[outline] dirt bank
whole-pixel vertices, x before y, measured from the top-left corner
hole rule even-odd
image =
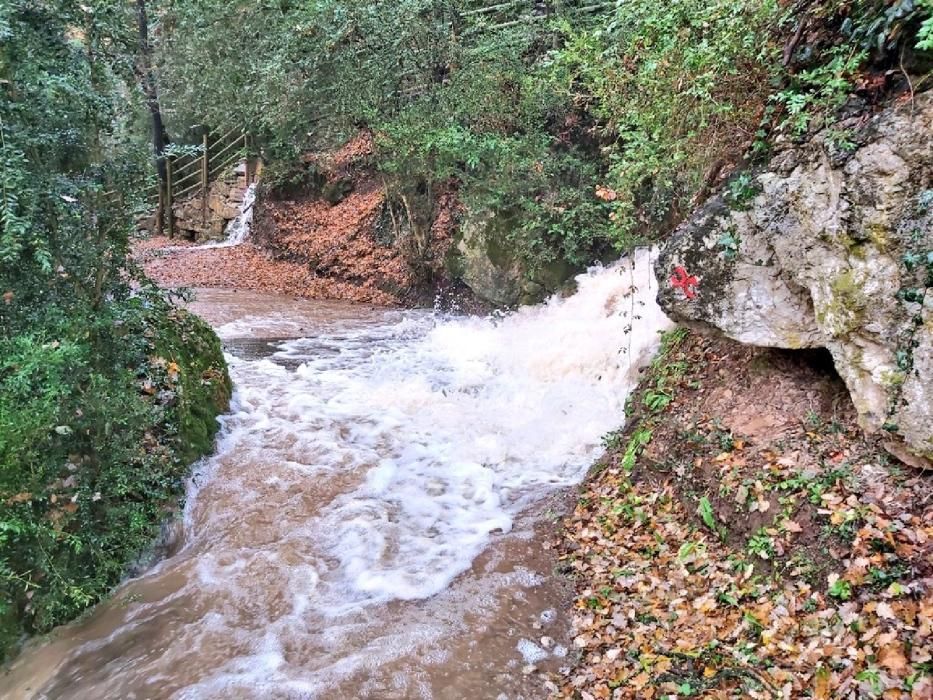
[[[441,189],[430,233],[430,246],[419,249],[409,226],[404,225],[394,207],[387,202],[384,183],[370,164],[373,146],[371,133],[363,131],[333,154],[308,154],[294,173],[260,184],[250,239],[244,244],[226,247],[199,247],[192,242],[156,237],[136,241],[133,254],[152,280],[164,287],[186,286],[252,290],[318,299],[344,300],[385,305],[431,305],[439,296],[442,304],[472,311],[486,311],[489,307],[478,302],[466,287],[448,274],[444,261],[458,223],[459,206],[454,189]]]
[[[192,244],[161,238],[140,240],[134,247],[134,255],[151,279],[162,287],[198,287],[251,290],[317,299],[338,299],[386,305],[399,304],[399,297],[377,288],[373,278],[354,281],[318,274],[305,263],[300,261],[274,258],[269,252],[250,243],[229,247],[202,248]]]
[[[876,439],[863,437],[844,387],[824,355],[751,348],[679,332],[672,334],[632,400],[628,428],[609,439],[609,452],[584,485],[575,512],[566,521],[560,556],[563,568],[575,579],[574,646],[576,667],[556,680],[562,697],[587,698],[735,697],[772,698],[933,698],[930,676],[933,630],[933,504],[931,476],[891,461]]]

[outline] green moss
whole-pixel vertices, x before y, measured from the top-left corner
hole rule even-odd
[[[509,238],[517,225],[512,215],[504,213],[497,213],[488,220],[483,233],[487,256],[494,266],[500,269],[508,269],[515,264],[515,257],[508,244]]]
[[[839,336],[847,334],[862,324],[867,306],[867,301],[861,292],[862,282],[852,270],[846,270],[835,277],[830,284],[830,298],[821,308],[817,309],[817,318],[821,325],[825,325],[833,335]]]
[[[879,252],[886,252],[890,246],[890,237],[888,229],[884,225],[878,224],[872,224],[868,229],[868,234],[870,242],[877,248]]]
[[[557,290],[580,270],[563,259],[559,259],[541,266],[541,267],[534,276],[534,280],[543,286],[547,291],[551,292]]]
[[[231,385],[220,342],[210,327],[194,315],[182,310],[173,310],[166,323],[160,325],[155,348],[157,355],[178,364],[177,402],[174,406],[174,422],[178,427],[176,449],[181,460],[187,463],[192,462],[210,451],[218,428],[216,417],[228,407],[231,391]]]
[[[845,232],[841,232],[836,240],[846,251],[852,257],[861,261],[866,260],[870,252],[868,243],[863,240],[857,240]]]
[[[790,349],[800,349],[806,346],[800,335],[789,331],[787,331],[783,334],[782,339],[784,346]]]
[[[893,388],[900,387],[905,382],[906,378],[905,373],[898,371],[884,371],[881,376],[881,382],[884,386]]]

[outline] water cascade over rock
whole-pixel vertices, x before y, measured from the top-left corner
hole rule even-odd
[[[194,308],[215,324],[227,347],[235,391],[231,413],[225,417],[216,455],[200,466],[190,484],[181,549],[149,573],[125,586],[90,619],[63,632],[55,644],[25,653],[7,680],[13,697],[28,697],[27,684],[44,698],[413,697],[495,696],[526,662],[534,625],[553,624],[553,605],[543,593],[551,564],[534,564],[542,553],[534,533],[546,516],[545,499],[580,481],[601,450],[601,437],[623,420],[625,400],[670,323],[657,305],[651,252],[643,249],[626,261],[579,276],[577,294],[491,318],[446,316],[428,311],[400,311],[226,291],[205,292]],[[567,653],[559,646],[543,655]]]

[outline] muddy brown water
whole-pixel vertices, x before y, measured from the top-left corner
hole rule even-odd
[[[612,268],[583,275],[576,296],[506,317],[482,319],[299,300],[249,292],[202,290],[192,308],[214,325],[224,342],[236,390],[213,456],[195,466],[173,553],[143,575],[124,584],[85,618],[32,643],[0,677],[0,697],[13,699],[186,698],[542,698],[547,696],[543,673],[567,664],[567,584],[557,575],[546,543],[569,492],[599,452],[601,435],[615,426],[639,364],[648,357],[666,320],[654,306],[647,261],[636,259],[641,268]],[[632,285],[637,271],[646,280],[642,289]]]

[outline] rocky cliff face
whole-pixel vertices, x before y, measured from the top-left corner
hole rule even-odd
[[[933,460],[933,92],[896,105],[867,120],[853,118],[821,133],[806,145],[782,151],[752,183],[757,194],[744,203],[723,195],[715,196],[678,229],[664,247],[656,268],[660,279],[667,279],[658,301],[671,316],[692,325],[715,329],[746,344],[787,348],[825,347],[829,349],[854,401],[862,426],[869,431],[886,430],[901,437],[912,454]]]

